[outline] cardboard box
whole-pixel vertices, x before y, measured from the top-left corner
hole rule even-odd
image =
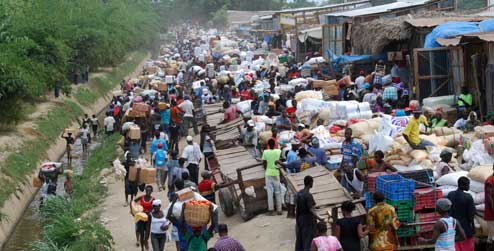
[[[339,88],[336,86],[326,86],[328,87],[323,87],[323,90],[324,94],[330,97],[333,96],[338,96],[339,94]]]
[[[65,128],[64,130],[64,134],[66,134],[71,133],[74,137],[77,133],[77,129],[75,128]]]
[[[128,112],[127,116],[130,117],[138,118],[139,117],[146,117],[146,113],[145,112],[141,112],[133,109],[132,108],[128,110]]]
[[[140,129],[139,126],[135,125],[131,126],[128,132],[128,135],[130,139],[140,139],[141,135]]]
[[[176,192],[177,195],[179,200],[182,201],[186,201],[186,200],[194,198],[194,194],[191,188],[189,187],[188,187]]]
[[[174,68],[170,67],[165,69],[165,74],[168,75],[177,75],[178,71],[177,68]]]
[[[154,184],[156,181],[156,169],[154,168],[141,167],[131,166],[129,169],[129,181],[134,181],[139,183],[150,184]]]
[[[149,106],[147,104],[143,103],[133,103],[132,109],[139,112],[143,112],[145,113],[149,111]]]
[[[156,84],[156,89],[161,92],[164,92],[168,91],[168,85],[166,83],[162,82]]]
[[[152,66],[150,67],[146,67],[145,70],[148,74],[154,74],[158,71],[158,67],[156,66]]]

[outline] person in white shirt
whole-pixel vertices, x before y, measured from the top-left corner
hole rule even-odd
[[[81,129],[80,130],[79,135],[80,133],[81,143],[83,148],[83,152],[87,152],[87,147],[89,139],[89,135],[90,133],[89,129],[88,129],[86,124],[83,124]]]
[[[462,117],[457,120],[454,125],[455,128],[462,130],[464,130],[466,126],[466,124],[468,120],[468,115],[465,111],[462,115]]]
[[[360,91],[365,88],[363,87],[365,82],[365,73],[362,69],[359,73],[359,76],[355,79],[355,83],[357,86],[358,91]]]
[[[107,117],[104,119],[104,123],[105,131],[107,135],[111,135],[112,134],[114,130],[114,126],[116,122],[111,113],[107,113]]]
[[[195,132],[196,136],[199,132],[197,126],[197,124],[194,119],[194,106],[192,102],[189,98],[188,96],[184,96],[184,101],[178,106],[184,113],[184,115],[183,120],[184,118],[183,127],[183,133],[184,137],[189,135],[189,130],[191,123]]]
[[[182,159],[184,159],[187,163],[187,168],[189,172],[191,179],[194,183],[198,184],[198,171],[199,167],[198,166],[200,162],[202,157],[202,153],[201,152],[200,147],[197,143],[193,142],[193,140],[192,136],[187,136],[186,139],[187,144],[184,149],[182,155]]]
[[[177,75],[176,80],[177,84],[183,84],[184,82],[184,71],[181,70]]]

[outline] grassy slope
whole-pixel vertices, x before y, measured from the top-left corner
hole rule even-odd
[[[92,152],[84,169],[83,174],[74,178],[74,191],[70,200],[60,197],[53,197],[46,201],[42,210],[42,218],[43,225],[42,240],[33,245],[33,250],[40,251],[49,250],[53,251],[68,250],[110,250],[113,242],[110,232],[102,225],[99,219],[100,212],[93,209],[98,207],[106,192],[106,187],[100,183],[100,179],[99,175],[102,169],[109,166],[108,161],[114,159],[117,155],[116,144],[120,137],[116,134],[109,137],[105,137],[101,144]]]
[[[28,175],[37,168],[38,161],[45,157],[47,148],[58,139],[63,129],[70,125],[75,119],[81,116],[83,112],[80,106],[75,102],[69,100],[65,100],[62,105],[56,106],[50,110],[47,116],[36,122],[36,130],[39,135],[36,139],[25,143],[23,150],[16,154],[13,154],[8,157],[0,170],[0,203],[0,208],[4,206],[5,202],[9,199],[12,194],[16,195],[23,192],[20,189],[20,185],[25,182],[30,182]],[[147,54],[144,52],[134,52],[130,56],[128,60],[112,70],[111,72],[95,79],[87,86],[90,88],[83,88],[74,95],[75,99],[83,106],[91,104],[114,88],[126,76],[133,71],[144,58]],[[0,212],[0,220],[9,220]]]

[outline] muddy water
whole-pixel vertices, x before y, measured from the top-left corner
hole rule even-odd
[[[24,214],[11,236],[4,246],[3,251],[21,251],[30,250],[33,243],[40,240],[42,236],[41,237],[42,228],[40,220],[39,209],[41,195],[39,191],[34,199],[26,209]],[[92,143],[90,144],[88,153],[82,153],[82,146],[79,139],[77,140],[73,148],[73,152],[72,169],[75,174],[81,174],[90,154],[99,144],[96,140],[92,139]],[[65,179],[64,175],[60,175],[57,181],[57,194],[65,197],[64,185]],[[59,161],[63,163],[64,168],[68,168],[66,153]],[[100,137],[104,136],[100,133]]]

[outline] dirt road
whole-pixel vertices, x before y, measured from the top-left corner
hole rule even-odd
[[[226,217],[220,209],[219,222],[229,225],[229,235],[237,239],[245,246],[246,250],[269,250],[290,251],[294,250],[295,240],[295,223],[293,219],[286,219],[286,211],[283,216],[270,216],[260,215],[245,223],[238,214],[231,217]],[[108,190],[108,196],[102,206],[102,220],[106,222],[106,226],[111,232],[115,242],[115,248],[119,251],[128,251],[141,250],[135,246],[136,240],[133,219],[129,212],[129,207],[124,207],[124,186],[123,181],[116,181],[109,179]],[[161,200],[167,204],[166,191],[154,192],[153,196]],[[167,243],[165,250],[175,250],[174,243]],[[212,240],[208,242],[208,247],[212,247],[219,236],[216,235]],[[181,140],[179,149],[183,149],[185,143]],[[200,137],[195,137],[197,143]],[[203,169],[203,163],[199,166]]]

